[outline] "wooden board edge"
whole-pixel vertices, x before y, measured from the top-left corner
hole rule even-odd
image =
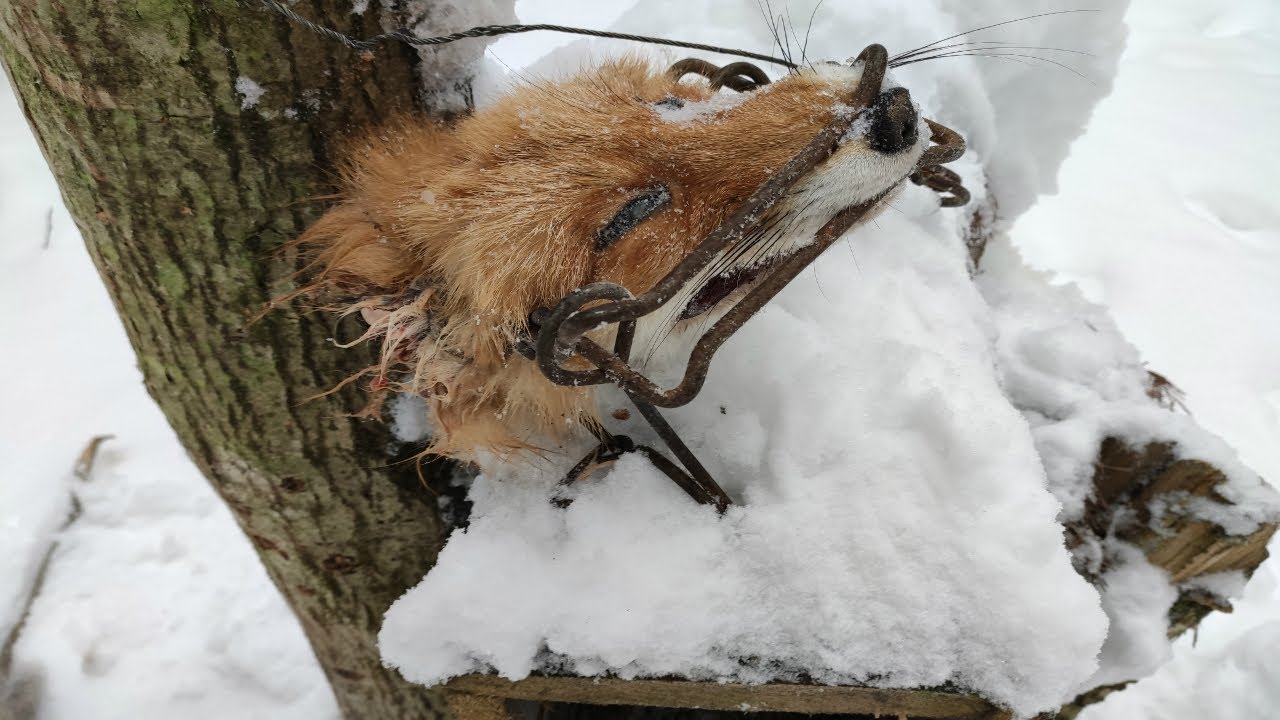
[[[754,685],[667,679],[635,679],[531,676],[521,680],[513,681],[489,675],[472,674],[455,678],[444,686],[448,691],[503,698],[534,701],[758,712],[790,712],[810,714],[864,714],[896,717],[979,720],[1008,717],[1006,711],[975,695],[941,691],[777,683]]]

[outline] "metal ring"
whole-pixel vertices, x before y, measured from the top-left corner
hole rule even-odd
[[[719,68],[709,79],[712,88],[718,90],[721,86],[726,86],[738,92],[749,92],[769,84],[770,80],[763,70],[750,62],[740,61]]]
[[[686,58],[671,65],[667,72],[668,77],[673,80],[678,81],[688,74],[697,74],[709,80],[720,68],[709,61],[697,58]]]
[[[918,167],[936,166],[951,162],[962,156],[966,149],[965,139],[953,130],[925,117],[925,121],[931,129],[931,140],[934,144],[927,149],[918,162]]]
[[[756,65],[743,61],[731,63],[722,67],[698,58],[689,58],[674,63],[667,71],[668,77],[677,81],[688,74],[696,74],[708,79],[712,89],[718,90],[723,86],[738,92],[750,92],[770,83],[767,74]]]
[[[607,380],[601,371],[574,371],[563,368],[561,363],[573,356],[575,346],[589,328],[569,325],[569,333],[565,333],[565,322],[589,303],[602,300],[611,301],[632,299],[633,295],[624,287],[615,283],[601,282],[587,285],[568,294],[548,313],[540,315],[537,319],[539,326],[535,347],[536,356],[539,367],[547,377],[557,384],[568,385],[598,384]]]

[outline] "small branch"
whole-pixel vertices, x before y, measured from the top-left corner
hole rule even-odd
[[[13,649],[24,628],[35,600],[43,587],[52,557],[58,546],[58,541],[50,543],[37,569],[35,577],[23,605],[17,621],[0,646],[0,688],[6,685],[12,671]],[[61,527],[60,531],[65,529],[79,517],[81,510],[80,502],[72,495],[72,507],[67,519]]]
[[[80,454],[73,468],[73,476],[82,481],[87,482],[91,479],[93,467],[100,447],[106,441],[114,438],[114,435],[107,434],[92,437]]]
[[[53,556],[60,543],[55,539],[48,546],[37,568],[35,576],[24,601],[16,623],[0,645],[0,691],[4,690],[9,683],[12,671],[14,647],[26,624],[35,601],[42,591]],[[72,469],[73,476],[82,481],[89,481],[100,446],[114,435],[99,435],[91,438],[79,455]],[[73,524],[82,514],[82,505],[73,490],[70,497],[70,512],[55,534],[60,534]]]

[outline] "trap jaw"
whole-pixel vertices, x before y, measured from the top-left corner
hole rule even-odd
[[[837,212],[815,235],[814,240],[767,272],[741,299],[697,340],[679,384],[664,389],[628,364],[637,321],[667,304],[723,251],[738,242],[762,222],[765,215],[799,180],[834,154],[843,135],[874,104],[880,93],[888,63],[887,50],[877,43],[865,48],[854,62],[863,64],[862,78],[846,102],[855,111],[837,114],[800,152],[778,170],[650,290],[637,296],[619,284],[604,282],[590,284],[569,293],[554,308],[537,310],[530,318],[533,343],[521,343],[520,351],[553,383],[565,386],[586,386],[612,383],[620,387],[680,462],[682,468],[653,448],[635,445],[629,438],[598,429],[600,444],[567,474],[564,482],[572,482],[627,452],[641,452],[699,503],[715,505],[720,512],[733,503],[657,409],[684,406],[703,388],[712,356],[727,339],[871,209],[889,192]],[[961,157],[965,148],[963,138],[948,128],[926,118],[933,144],[924,152],[909,179],[942,194],[942,206],[961,206],[970,199],[957,174],[941,165]],[[715,85],[745,91],[769,82],[762,72],[745,62],[719,68],[701,61],[681,61],[670,70],[675,78],[691,71],[708,77]],[[617,325],[612,352],[586,336],[590,330]],[[578,370],[565,367],[566,363],[581,357],[592,369]]]

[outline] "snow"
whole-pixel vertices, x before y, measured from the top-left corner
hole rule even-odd
[[[242,708],[261,708],[252,714],[269,719],[272,705],[321,718],[335,716],[327,684],[310,657],[301,630],[267,580],[250,547],[234,535],[235,528],[224,507],[188,468],[179,448],[162,424],[149,434],[135,422],[121,426],[122,439],[103,452],[92,480],[73,489],[85,511],[62,535],[46,584],[57,591],[40,596],[17,647],[18,672],[41,675],[45,693],[39,707],[46,717],[121,718],[182,716],[215,718],[244,715]],[[147,451],[156,446],[168,452]]]
[[[417,442],[426,439],[431,432],[430,419],[425,401],[420,397],[412,395],[399,394],[392,397],[389,410],[391,423],[390,428],[395,439],[402,443]]]
[[[1047,198],[1012,230],[1028,260],[1078,284],[1089,299],[1106,304],[1123,333],[1140,348],[1150,366],[1178,383],[1196,420],[1230,439],[1245,463],[1269,479],[1280,478],[1280,460],[1275,441],[1280,423],[1280,338],[1275,331],[1275,308],[1280,305],[1280,207],[1271,196],[1270,160],[1280,156],[1280,141],[1269,128],[1280,112],[1280,81],[1274,48],[1280,37],[1280,8],[1267,0],[1247,0],[1218,6],[1186,0],[1145,1],[1129,16],[1136,29],[1114,95],[1099,107],[1088,141],[1080,144],[1061,172],[1061,194]]]
[[[515,23],[514,0],[407,0],[401,3],[382,3],[380,18],[384,31],[407,30],[419,37],[441,36],[479,26]],[[486,46],[495,41],[489,38],[478,38],[437,46],[422,46],[416,49],[423,61],[419,65],[419,78],[424,100],[435,110],[446,112],[462,112],[472,105],[472,99],[463,84],[458,83],[457,78],[470,78],[476,74],[479,59],[483,56]]]
[[[1086,300],[1074,285],[1049,287],[1049,275],[1026,268],[1017,250],[1002,238],[988,245],[977,282],[992,309],[997,331],[995,343],[1002,385],[1011,402],[1025,414],[1051,491],[1062,504],[1060,522],[1080,520],[1096,469],[1097,450],[1106,437],[1120,437],[1136,448],[1155,441],[1172,443],[1175,458],[1206,461],[1228,476],[1217,492],[1239,504],[1229,511],[1215,501],[1182,493],[1163,494],[1151,503],[1152,513],[1161,518],[1169,505],[1179,505],[1179,514],[1214,522],[1232,535],[1243,536],[1280,517],[1280,501],[1222,440],[1205,431],[1188,416],[1162,406],[1147,395],[1147,371],[1136,349],[1126,341],[1104,308]],[[1081,688],[1092,688],[1147,676],[1169,658],[1167,613],[1178,594],[1163,571],[1149,564],[1135,548],[1106,538],[1106,549],[1091,540],[1074,551],[1077,568],[1101,576],[1100,594],[1110,625],[1097,672]],[[1236,596],[1240,589],[1216,577],[1184,583],[1179,587],[1218,587],[1223,598]]]
[[[20,677],[43,677],[39,717],[213,717],[336,718],[336,709],[300,632],[231,518],[192,468],[140,384],[125,337],[9,96],[0,106],[0,297],[11,310],[0,317],[3,337],[39,339],[5,344],[0,437],[0,630],[11,625],[40,558],[53,540],[62,540],[15,656]],[[1010,192],[1024,176],[1047,193],[1057,175],[1059,195],[1040,199],[1011,231],[1026,258],[1079,284],[1088,300],[1102,303],[1145,362],[1182,386],[1195,421],[1226,437],[1246,465],[1272,479],[1280,477],[1280,373],[1280,340],[1273,318],[1280,301],[1280,206],[1266,191],[1278,140],[1269,128],[1280,101],[1275,45],[1280,39],[1280,11],[1267,0],[1208,5],[1187,0],[1137,0],[1127,18],[1132,32],[1113,95],[1102,103],[1059,174],[1055,170],[1092,99],[1106,93],[1107,68],[1088,71],[1096,86],[1051,67],[1031,73],[1012,59],[944,60],[902,68],[899,78],[940,121],[964,128],[975,150],[964,162],[1006,163],[995,194],[1017,206]],[[1280,561],[1271,560],[1254,575],[1230,615],[1215,614],[1173,646],[1173,660],[1156,674],[1084,713],[1083,718],[1270,720],[1280,699]],[[770,43],[753,2],[654,2],[628,14],[633,2],[576,3],[524,0],[520,19],[602,27],[626,15],[626,28],[763,49]],[[814,28],[842,49],[810,54],[848,57],[870,39],[900,50],[942,36],[953,22],[971,25],[1052,8],[1049,3],[951,4],[944,15],[930,5],[879,1],[849,12],[881,12],[881,22],[853,28],[834,21]],[[1037,394],[1044,407],[1075,413],[1126,397],[1124,367],[1136,355],[1110,343],[1108,361],[1096,366],[1115,383],[1078,374],[1056,394]],[[1117,41],[1101,21],[1088,37],[1057,22],[1006,27],[995,39],[1087,49]],[[579,41],[540,33],[503,38],[489,52],[516,70],[529,65],[550,47]],[[89,437],[112,432],[87,486],[71,481],[69,468]],[[1036,125],[1045,140],[1031,159],[1016,153],[1018,131]],[[73,489],[86,509],[80,520],[59,534]],[[506,71],[495,59],[481,79],[496,86]],[[846,281],[823,270],[818,276],[828,295]],[[1052,355],[1032,354],[1032,369],[1052,371]],[[570,66],[606,46],[580,44]],[[1029,423],[1037,450],[1044,452],[1044,427]],[[1057,98],[1080,92],[1074,114]],[[808,5],[796,2],[791,13],[803,26]],[[51,206],[53,233],[45,250],[45,223]],[[998,97],[974,102],[1000,81]],[[1015,73],[1002,79],[991,73],[1006,66]],[[92,363],[83,362],[83,347],[94,348]],[[740,418],[743,434],[761,431]],[[1063,437],[1084,445],[1084,432]],[[1215,586],[1238,589],[1238,578]]]
[[[1198,632],[1185,636],[1174,645],[1170,662],[1153,675],[1108,698],[1104,703],[1086,709],[1079,717],[1083,720],[1192,720],[1204,718],[1220,718],[1224,720],[1271,720],[1280,706],[1280,603],[1280,563],[1273,559],[1260,567],[1229,615],[1214,613],[1203,621]],[[1272,543],[1273,558],[1278,547]]]
[[[28,133],[6,83],[0,101],[1,127],[24,128],[18,133],[5,133],[0,144],[0,238],[0,270],[6,274],[0,288],[9,311],[0,316],[0,336],[5,337],[6,379],[3,394],[4,432],[0,432],[0,560],[0,638],[8,638],[40,563],[71,507],[60,478],[69,474],[79,449],[71,446],[88,440],[88,436],[62,441],[57,426],[65,407],[50,411],[44,398],[48,388],[30,373],[46,350],[55,350],[57,338],[38,343],[16,343],[16,339],[38,330],[43,323],[18,324],[15,319],[22,287],[18,278],[31,275],[33,265],[49,252],[62,252],[64,243],[80,255],[70,221],[57,197],[57,191]],[[41,301],[47,314],[59,310],[69,318],[75,300],[56,295]],[[94,384],[67,377],[67,388],[91,404],[96,400]],[[100,301],[106,301],[98,279],[88,278]],[[25,450],[34,446],[54,452],[29,453]],[[89,343],[102,339],[90,336]]]
[[[692,101],[674,100],[669,103],[663,103],[656,105],[653,109],[656,115],[666,122],[682,124],[705,122],[712,118],[718,113],[730,110],[740,104],[749,95],[734,93],[720,93],[704,101]],[[766,86],[759,91],[767,92],[770,86]]]
[[[1084,685],[1085,689],[1144,677],[1166,662],[1170,654],[1167,638],[1169,609],[1177,598],[1177,590],[1168,584],[1168,574],[1147,562],[1136,549],[1128,549],[1117,558],[1116,566],[1102,576],[1105,591],[1101,594],[1104,608],[1111,621],[1100,657],[1100,667]]]
[[[1126,437],[1135,447],[1153,441],[1174,442],[1176,458],[1201,460],[1223,471],[1229,479],[1216,492],[1240,505],[1229,512],[1205,498],[1189,498],[1184,502],[1195,516],[1218,523],[1233,535],[1246,535],[1258,529],[1259,524],[1280,516],[1280,505],[1261,480],[1224,441],[1204,431],[1190,416],[1171,412],[1148,396],[1147,369],[1136,349],[1124,337],[1104,307],[1086,300],[1074,284],[1048,288],[1050,275],[1026,268],[1018,251],[1004,240],[989,244],[977,282],[994,313],[1002,387],[1010,399],[1027,417],[1053,493],[1063,504],[1061,521],[1079,520],[1095,469],[1096,450],[1106,436]]]
[[[1203,575],[1192,579],[1185,583],[1187,587],[1203,590],[1221,598],[1236,598],[1242,596],[1248,579],[1243,571],[1228,571]]]
[[[241,109],[250,109],[256,107],[259,101],[266,92],[264,88],[251,78],[242,75],[237,77],[235,84],[236,91],[240,94],[242,99],[241,104]]]

